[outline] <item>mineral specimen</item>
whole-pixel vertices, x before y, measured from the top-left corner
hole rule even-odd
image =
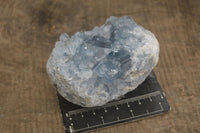
[[[51,81],[57,89],[57,90],[64,98],[73,103],[86,107],[100,106],[112,100],[116,99],[130,91],[134,90],[139,84],[141,84],[150,73],[157,63],[159,56],[159,44],[153,33],[136,24],[130,16],[124,16],[119,18],[113,17],[108,18],[105,24],[100,27],[95,27],[92,31],[78,32],[70,38],[67,34],[61,34],[60,39],[56,44],[50,57],[47,64],[47,71]]]

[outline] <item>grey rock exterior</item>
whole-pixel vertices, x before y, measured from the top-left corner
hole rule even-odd
[[[159,44],[153,33],[136,24],[130,16],[124,16],[119,18],[115,17],[111,17],[107,19],[105,24],[100,27],[95,27],[92,31],[78,32],[70,38],[66,33],[60,35],[60,40],[56,44],[47,63],[47,72],[53,85],[57,88],[58,91],[64,98],[73,103],[86,107],[100,106],[112,100],[116,99],[130,91],[134,90],[139,84],[141,84],[150,73],[157,63],[159,56]]]

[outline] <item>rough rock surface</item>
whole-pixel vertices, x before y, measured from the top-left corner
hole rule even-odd
[[[136,24],[130,16],[124,16],[119,18],[113,17],[108,18],[105,24],[100,27],[95,27],[92,31],[78,32],[73,36],[71,38],[65,33],[60,36],[60,41],[56,42],[55,47],[47,63],[47,71],[51,81],[57,89],[58,91],[64,98],[73,103],[86,107],[100,106],[112,100],[116,99],[130,91],[134,90],[139,84],[141,84],[150,73],[157,63],[159,56],[159,44],[153,33]]]

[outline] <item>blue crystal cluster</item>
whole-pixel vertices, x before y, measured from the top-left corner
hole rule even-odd
[[[76,104],[87,107],[100,106],[112,100],[116,99],[134,89],[145,80],[145,79],[155,66],[157,64],[159,51],[159,44],[153,33],[136,24],[130,16],[124,16],[119,18],[113,17],[108,18],[105,24],[100,27],[95,27],[92,31],[78,32],[73,36],[71,38],[65,33],[60,36],[60,41],[57,42],[49,59],[47,65],[47,71],[52,82],[62,96],[68,100]]]

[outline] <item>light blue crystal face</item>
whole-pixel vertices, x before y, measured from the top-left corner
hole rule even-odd
[[[136,24],[131,17],[125,16],[120,18],[112,17],[108,18],[105,24],[100,27],[96,27],[91,31],[79,32],[70,38],[67,34],[62,34],[60,37],[60,41],[56,42],[56,45],[47,63],[47,71],[52,82],[57,88],[59,92],[63,97],[72,102],[79,105],[89,107],[102,105],[121,96],[134,89],[145,80],[145,79],[155,66],[157,64],[159,51],[159,44],[153,33]]]

